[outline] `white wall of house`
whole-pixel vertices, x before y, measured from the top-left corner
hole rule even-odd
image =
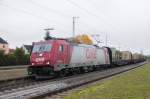
[[[9,52],[9,45],[7,44],[0,43],[0,50],[3,50],[5,54],[8,54]]]
[[[23,51],[24,49],[25,54],[30,54],[28,50],[24,47],[24,44],[22,47]]]

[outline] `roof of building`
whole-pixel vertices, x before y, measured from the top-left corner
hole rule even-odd
[[[0,37],[0,43],[4,44],[8,44],[7,41],[6,41]]]
[[[23,45],[24,47],[25,48],[29,51],[31,51],[32,47],[32,45]]]

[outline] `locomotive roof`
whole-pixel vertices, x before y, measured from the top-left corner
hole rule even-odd
[[[39,44],[44,43],[42,44],[47,43],[52,43],[52,42],[57,40],[60,41],[65,41],[71,44],[72,45],[81,46],[88,47],[86,46],[91,46],[99,48],[102,48],[96,45],[89,45],[87,44],[74,42],[68,39],[58,38],[53,38],[49,40],[46,40],[38,42],[34,42],[34,44]]]

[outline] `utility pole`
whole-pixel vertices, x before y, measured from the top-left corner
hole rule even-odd
[[[50,31],[55,29],[53,28],[47,28],[43,30],[47,31],[46,32],[46,37],[43,39],[48,40],[53,38],[50,36]]]
[[[120,42],[119,43],[119,52],[121,48]]]
[[[106,34],[106,38],[105,41],[106,39],[105,44],[106,42],[105,46],[107,47],[108,39],[107,32]]]
[[[141,50],[141,54],[143,55],[143,50]]]
[[[75,16],[73,18],[72,16],[73,22],[73,37],[75,37],[75,19],[80,18]]]

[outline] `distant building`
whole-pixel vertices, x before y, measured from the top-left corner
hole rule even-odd
[[[16,49],[9,49],[9,54],[14,54],[15,50]]]
[[[30,53],[32,49],[32,45],[23,45],[22,48],[25,52],[25,54],[30,54]]]
[[[0,37],[0,50],[3,50],[5,54],[8,54],[9,52],[9,46],[7,42],[3,39]]]

